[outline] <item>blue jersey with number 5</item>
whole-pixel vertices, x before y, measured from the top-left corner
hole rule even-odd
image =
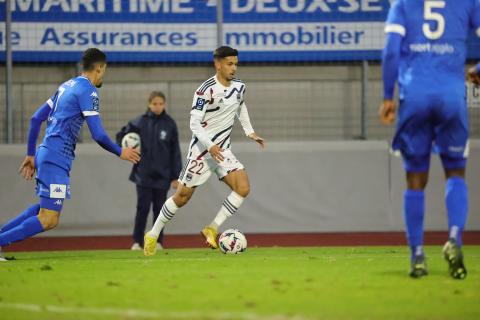
[[[99,108],[99,99],[97,90],[86,77],[80,76],[67,81],[60,86],[57,91],[47,102],[52,109],[48,118],[45,137],[41,146],[46,148],[51,151],[54,151],[55,158],[48,160],[70,170],[71,162],[75,156],[74,152],[79,135],[80,129],[84,122],[84,117],[98,114]]]
[[[466,43],[468,34],[472,28],[480,37],[480,0],[396,0],[390,9],[386,23],[385,31],[398,33],[403,37],[399,71],[400,98],[407,87],[414,87],[420,89],[438,85],[439,80],[445,85],[454,84],[458,85],[464,83],[464,67],[466,56]]]

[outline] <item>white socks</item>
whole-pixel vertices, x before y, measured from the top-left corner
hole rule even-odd
[[[173,200],[173,197],[169,197],[166,201],[162,207],[159,216],[158,216],[152,229],[149,233],[152,237],[158,237],[165,224],[171,220],[178,209],[178,207]]]
[[[230,217],[235,213],[243,202],[244,198],[237,194],[236,192],[232,191],[228,197],[226,198],[221,207],[215,218],[210,225],[217,229],[221,225]]]

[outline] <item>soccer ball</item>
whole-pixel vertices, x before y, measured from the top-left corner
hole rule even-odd
[[[228,229],[221,234],[218,241],[219,243],[219,247],[222,252],[226,254],[236,254],[241,253],[246,250],[247,246],[247,241],[245,237],[239,230],[233,229]]]
[[[136,149],[139,153],[140,151],[140,149],[141,143],[139,134],[138,134],[134,132],[129,132],[131,133],[128,133],[123,137],[121,145],[123,146],[121,147],[126,147]]]

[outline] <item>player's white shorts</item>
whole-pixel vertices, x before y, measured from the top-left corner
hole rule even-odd
[[[231,172],[244,169],[244,167],[230,150],[226,150],[222,152],[224,159],[222,162],[218,163],[212,158],[200,160],[192,159],[187,159],[187,160],[179,177],[179,182],[186,186],[191,188],[201,185],[207,181],[213,172],[216,174],[219,179],[222,179]]]

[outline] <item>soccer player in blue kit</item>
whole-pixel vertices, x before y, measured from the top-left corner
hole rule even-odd
[[[70,192],[69,173],[75,156],[74,152],[80,130],[85,120],[93,138],[100,146],[124,160],[136,163],[140,160],[140,155],[132,148],[121,148],[109,139],[103,128],[99,114],[100,103],[97,88],[101,87],[106,68],[106,55],[98,49],[90,48],[85,51],[82,58],[83,68],[82,75],[69,80],[62,84],[54,95],[34,113],[31,119],[28,137],[27,155],[20,167],[20,173],[27,180],[31,180],[36,170],[36,192],[39,197],[39,203],[35,204],[28,208],[22,213],[2,226],[0,230],[0,247],[34,236],[34,235],[53,228],[57,225],[64,200],[70,198]],[[42,144],[36,150],[36,143],[43,121],[47,121],[46,133]],[[0,249],[0,260],[5,261],[1,254]]]
[[[423,247],[423,226],[425,206],[424,190],[427,184],[431,150],[436,151],[440,156],[446,177],[445,200],[448,217],[449,237],[443,249],[444,256],[448,263],[450,276],[456,279],[464,279],[467,275],[462,252],[462,233],[466,223],[468,207],[468,192],[465,180],[465,170],[468,153],[468,118],[465,91],[465,69],[467,35],[472,27],[480,37],[480,0],[396,0],[390,9],[385,27],[386,41],[382,57],[383,63],[384,101],[380,109],[380,118],[383,124],[391,124],[395,121],[396,106],[393,100],[395,83],[398,79],[400,105],[396,133],[391,147],[402,154],[406,172],[407,188],[404,194],[404,214],[407,238],[411,251],[411,262],[410,277],[418,278],[428,274]]]

